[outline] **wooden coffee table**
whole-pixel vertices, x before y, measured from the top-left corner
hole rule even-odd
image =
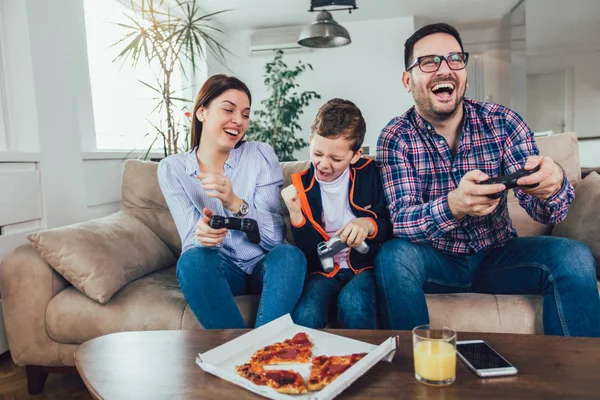
[[[561,399],[600,398],[600,339],[503,334],[458,333],[459,340],[482,339],[487,341],[519,369],[519,374],[512,377],[482,379],[477,377],[457,359],[457,381],[449,386],[440,388],[427,386],[416,381],[414,376],[411,331],[368,331],[336,330],[333,333],[376,344],[393,335],[400,335],[400,345],[392,363],[380,362],[341,394],[340,399],[492,399]],[[220,330],[212,331],[194,330],[190,331],[156,331],[116,333],[94,339],[82,344],[75,353],[76,367],[92,395],[98,399],[240,399],[261,397],[201,370],[194,361],[198,353],[207,351],[242,334],[248,330]]]

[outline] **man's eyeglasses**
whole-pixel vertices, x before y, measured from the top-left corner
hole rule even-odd
[[[427,55],[419,57],[405,70],[409,71],[413,68],[418,65],[420,70],[423,72],[428,73],[436,72],[440,67],[444,59],[451,70],[459,70],[463,69],[467,66],[469,55],[467,52],[454,52],[445,56],[441,55]]]

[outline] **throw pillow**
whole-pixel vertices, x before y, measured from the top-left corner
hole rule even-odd
[[[564,221],[554,227],[551,235],[574,239],[582,242],[589,246],[596,261],[596,268],[597,276],[600,277],[600,212],[597,207],[600,203],[600,175],[593,171],[575,186],[575,198],[569,209],[568,214]]]
[[[164,242],[139,220],[123,212],[119,212],[109,216],[81,223],[30,234],[27,238],[40,253],[42,258],[75,287],[92,299],[102,304],[107,303],[114,294],[128,283],[149,273],[175,264],[176,259]]]

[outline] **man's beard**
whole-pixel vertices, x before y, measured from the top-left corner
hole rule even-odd
[[[415,103],[418,109],[425,114],[426,119],[430,119],[437,122],[442,122],[452,117],[462,105],[466,89],[466,84],[462,93],[457,96],[455,104],[451,109],[437,109],[435,107],[435,101],[429,95],[430,91],[428,89],[423,96],[414,96]],[[454,91],[458,90],[457,86]]]

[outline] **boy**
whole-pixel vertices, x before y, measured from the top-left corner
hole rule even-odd
[[[282,196],[289,211],[295,243],[306,255],[309,274],[301,297],[292,315],[295,323],[312,328],[324,328],[337,299],[338,320],[345,329],[377,329],[375,282],[373,268],[374,257],[381,244],[391,233],[389,216],[378,170],[373,160],[362,158],[362,145],[366,130],[366,124],[360,111],[352,102],[333,98],[320,108],[313,123],[310,139],[310,168],[292,175],[292,184],[282,191]],[[334,255],[334,269],[328,273],[323,271],[317,252],[317,244],[338,235],[349,247]],[[362,254],[355,250],[365,240],[369,247],[367,254]]]

